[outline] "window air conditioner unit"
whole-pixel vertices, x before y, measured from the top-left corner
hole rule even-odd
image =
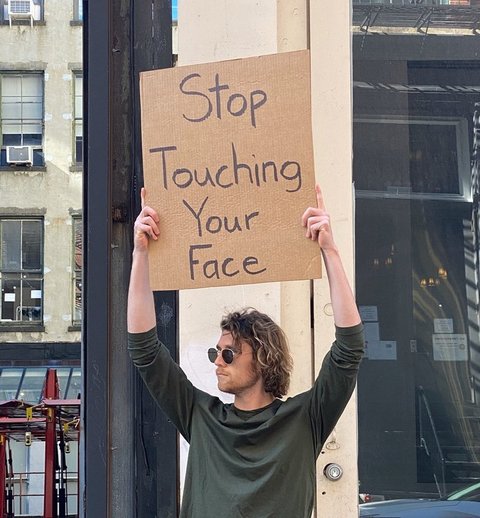
[[[9,23],[11,27],[13,20],[29,19],[32,27],[33,27],[34,13],[34,7],[33,0],[8,0],[8,9]]]
[[[33,148],[30,146],[6,146],[6,160],[8,164],[21,165],[27,165],[31,166],[33,163]]]

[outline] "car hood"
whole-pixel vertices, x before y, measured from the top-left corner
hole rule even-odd
[[[404,499],[362,504],[359,506],[361,518],[466,518],[471,518],[480,517],[480,502],[462,501],[453,501],[421,499]]]

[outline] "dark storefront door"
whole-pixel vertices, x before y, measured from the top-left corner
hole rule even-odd
[[[366,326],[367,356],[362,365],[359,380],[359,456],[360,492],[381,495],[386,498],[442,495],[480,480],[480,442],[478,266],[475,250],[476,231],[473,214],[472,172],[475,173],[474,148],[474,111],[480,95],[471,85],[480,85],[480,73],[476,67],[433,63],[385,62],[356,69],[354,144],[354,176],[356,187],[356,284],[357,298]]]

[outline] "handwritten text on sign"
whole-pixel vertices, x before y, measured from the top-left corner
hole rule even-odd
[[[161,219],[161,237],[151,248],[151,281],[153,289],[177,289],[320,277],[319,248],[306,240],[300,224],[301,213],[315,201],[310,119],[310,84],[308,51],[291,53],[143,73],[141,77],[142,133],[145,183],[148,203],[158,211]]]

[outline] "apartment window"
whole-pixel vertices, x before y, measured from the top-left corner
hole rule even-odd
[[[43,220],[38,218],[0,218],[0,279],[1,293],[0,316],[0,326],[29,322],[41,323],[43,319]]]
[[[73,274],[73,283],[72,287],[73,299],[72,324],[76,326],[80,325],[82,318],[82,274],[83,252],[83,235],[82,218],[79,216],[73,216]]]
[[[13,24],[23,23],[24,24],[33,24],[34,21],[43,21],[44,13],[44,0],[0,0],[0,21]]]
[[[73,20],[76,21],[83,21],[83,0],[73,0]]]
[[[0,74],[0,135],[1,143],[0,166],[12,165],[25,163],[35,166],[44,166],[43,147],[43,73],[16,73],[6,72]],[[25,154],[19,155],[12,153],[13,146],[25,147]],[[11,148],[8,154],[6,148]]]
[[[81,72],[74,72],[74,126],[73,130],[74,138],[74,147],[73,152],[75,165],[81,165],[83,162],[83,76]]]

